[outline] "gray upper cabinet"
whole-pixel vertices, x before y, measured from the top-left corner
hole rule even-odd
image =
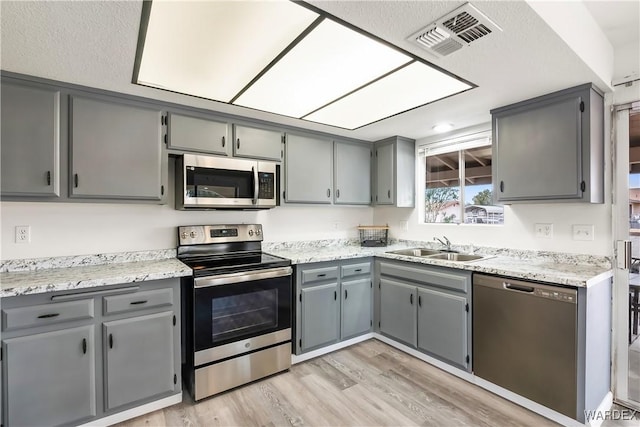
[[[370,145],[335,141],[334,150],[334,183],[335,187],[334,196],[334,204],[354,204],[369,205],[371,202],[371,157],[372,149]]]
[[[417,302],[416,287],[413,285],[394,280],[386,279],[380,279],[380,332],[414,347],[416,346],[417,331],[416,312]]]
[[[398,207],[415,207],[415,140],[396,136],[375,143],[374,150],[374,174],[375,192],[374,203],[378,205],[392,205]]]
[[[167,158],[163,159],[161,111],[102,99],[91,99],[73,96],[71,100],[70,149],[71,166],[70,187],[70,196],[92,198],[113,198],[151,200],[162,200],[165,190],[166,168]]]
[[[603,130],[603,98],[590,83],[515,104],[492,110],[493,146],[493,173],[494,193],[498,202],[511,203],[536,201],[543,202],[557,201],[602,203],[604,199],[603,192],[604,139]]]
[[[284,135],[282,131],[265,129],[249,126],[234,124],[233,155],[237,157],[242,157],[281,161],[283,157],[283,139]]]
[[[3,373],[6,383],[6,394],[5,421],[7,426],[28,426],[47,425],[52,426],[78,424],[96,415],[95,339],[93,325],[77,327],[3,340]]]
[[[209,118],[197,117],[183,115],[172,113],[168,113],[168,135],[167,148],[182,151],[190,151],[227,156],[231,154],[230,125],[227,121],[221,120],[217,121]]]
[[[176,386],[174,382],[175,368],[174,362],[173,311],[159,313],[103,323],[103,327],[105,343],[106,387],[105,401],[107,410],[115,408],[154,396],[173,391]]]
[[[332,200],[332,171],[333,145],[331,140],[318,137],[304,136],[293,134],[286,134],[285,164],[285,202],[330,204]]]
[[[26,86],[2,81],[1,112],[1,191],[3,195],[16,196],[60,196],[60,172],[59,168],[60,144],[60,91],[33,86]]]

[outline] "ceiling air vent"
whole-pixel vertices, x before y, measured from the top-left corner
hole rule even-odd
[[[469,3],[467,3],[432,23],[411,36],[409,40],[417,44],[426,50],[440,57],[446,56],[462,48],[471,44],[471,43],[496,31],[503,31],[496,24]]]

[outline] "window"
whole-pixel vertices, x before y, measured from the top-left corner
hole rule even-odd
[[[482,132],[465,137],[442,141],[422,146],[420,152],[424,156],[425,174],[424,209],[424,223],[504,224],[503,206],[494,205],[492,191],[491,158],[492,153],[489,132]]]

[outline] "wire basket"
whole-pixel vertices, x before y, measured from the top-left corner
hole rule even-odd
[[[358,226],[360,243],[362,247],[382,247],[388,245],[388,236],[389,226]]]

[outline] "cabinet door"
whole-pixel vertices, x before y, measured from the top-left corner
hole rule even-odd
[[[560,97],[504,112],[494,116],[495,163],[497,168],[496,191],[499,201],[521,200],[569,199],[582,197],[582,159],[581,142],[582,114],[580,110],[581,97],[574,94],[568,97]]]
[[[185,116],[177,114],[168,113],[168,148],[173,149],[191,151],[219,155],[230,155],[231,151],[229,137],[229,122]]]
[[[233,150],[234,156],[281,161],[283,153],[282,148],[282,140],[283,132],[238,125],[234,125],[234,133]]]
[[[416,287],[414,286],[386,279],[380,279],[380,331],[385,334],[414,347],[416,346],[416,312],[417,302]]]
[[[7,404],[5,414],[6,426],[25,426],[77,424],[83,420],[96,415],[95,362],[94,327],[89,325],[80,327],[4,340],[3,346],[3,369],[6,380],[6,396]]]
[[[382,205],[394,203],[395,192],[394,185],[395,168],[394,153],[394,144],[385,144],[376,148],[376,203]]]
[[[348,281],[343,281],[341,285],[342,289],[341,326],[341,339],[347,339],[370,331],[372,322],[371,318],[372,312],[372,301],[371,282],[369,277],[361,279]]]
[[[335,183],[334,202],[337,204],[360,204],[367,205],[371,203],[371,146],[340,142],[336,141],[334,149],[334,163]]]
[[[338,282],[302,289],[302,319],[301,350],[305,351],[335,343],[339,338],[339,307],[337,298],[338,290]]]
[[[285,202],[291,202],[331,204],[332,175],[332,141],[323,139],[289,134],[286,136],[285,187]]]
[[[435,290],[418,288],[418,347],[423,350],[441,359],[448,361],[466,369],[468,365],[466,360],[468,353],[467,344],[468,340],[467,319],[467,313],[465,308],[467,301],[466,297],[453,295]]]
[[[59,196],[60,94],[56,91],[2,82],[1,109],[1,190],[3,195],[24,195]]]
[[[106,372],[105,385],[105,407],[109,410],[134,402],[173,391],[176,386],[174,382],[175,371],[174,366],[173,311],[107,322],[103,324]]]
[[[112,198],[160,200],[164,192],[163,183],[161,129],[161,111],[94,99],[73,97],[71,101],[71,118],[70,143],[72,171],[70,189],[71,197]]]

